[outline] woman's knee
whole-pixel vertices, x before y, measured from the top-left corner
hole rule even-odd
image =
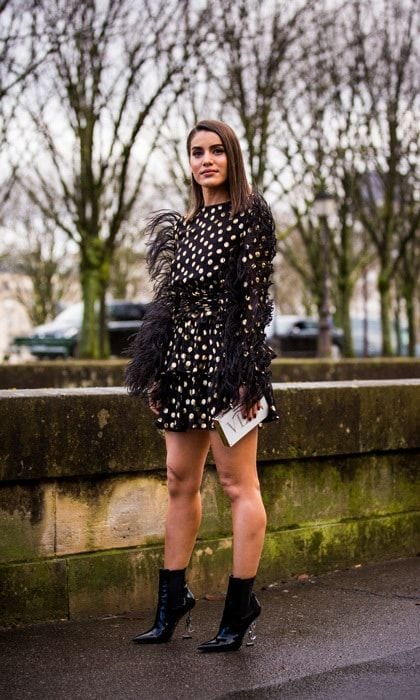
[[[190,472],[171,463],[167,463],[167,480],[168,490],[170,497],[192,497],[196,496],[200,488],[200,480],[195,474],[191,474]]]
[[[232,473],[227,470],[221,470],[219,473],[219,480],[224,492],[231,501],[234,502],[243,499],[259,501],[261,497],[259,481],[257,475],[250,478],[243,479]]]

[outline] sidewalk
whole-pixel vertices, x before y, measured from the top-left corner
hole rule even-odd
[[[417,700],[420,696],[420,557],[364,566],[310,578],[307,582],[278,583],[267,590],[256,592],[264,609],[258,624],[256,645],[230,654],[202,655],[196,651],[197,643],[210,637],[217,628],[223,601],[199,601],[194,611],[194,640],[182,640],[182,621],[172,641],[165,645],[142,647],[131,644],[131,638],[148,626],[152,619],[152,612],[118,618],[53,623],[0,631],[0,696],[5,699],[30,698],[85,700],[89,699],[238,698],[279,698],[283,700],[343,700],[358,699]]]

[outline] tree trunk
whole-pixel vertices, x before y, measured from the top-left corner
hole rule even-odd
[[[98,238],[87,241],[81,250],[81,262],[80,267],[82,292],[84,307],[81,335],[79,343],[79,356],[88,359],[98,359],[106,356],[107,343],[104,338],[104,331],[100,331],[103,323],[104,305],[101,312],[102,301],[105,297],[105,293],[108,281],[107,272],[109,265],[104,263],[103,242]]]
[[[355,353],[353,343],[353,339],[351,319],[350,312],[350,296],[343,301],[343,307],[341,311],[342,320],[343,338],[343,356],[351,358],[355,356]]]
[[[110,354],[110,340],[107,325],[106,300],[106,294],[109,284],[109,280],[110,264],[107,258],[102,262],[100,281],[101,285],[100,298],[99,321],[99,345],[100,357],[103,359],[109,358]]]
[[[347,202],[348,198],[347,191],[349,188],[348,176],[345,176],[344,181],[346,197],[344,202],[339,210],[339,227],[340,243],[336,252],[337,266],[337,287],[338,297],[337,301],[339,322],[343,330],[343,346],[342,351],[344,357],[354,357],[354,353],[350,312],[350,304],[354,286],[351,279],[351,262],[353,257],[352,244],[352,239],[353,229],[347,224],[347,217],[349,209]]]
[[[381,316],[382,340],[382,356],[393,356],[391,332],[390,309],[390,281],[388,275],[381,272],[378,279],[378,288],[380,296]]]
[[[403,355],[402,348],[402,344],[401,313],[401,302],[399,296],[396,301],[394,313],[394,324],[396,339],[396,355],[399,356]]]
[[[402,293],[405,303],[408,327],[408,355],[415,358],[416,352],[416,332],[415,309],[415,303],[414,298],[415,292],[414,285],[406,282],[403,286]]]
[[[81,281],[83,302],[84,306],[83,311],[83,318],[78,351],[79,357],[89,359],[97,359],[100,357],[99,336],[99,310],[98,303],[100,296],[100,276],[98,268],[88,264],[82,259],[80,268],[81,274]]]
[[[369,292],[368,283],[368,270],[364,268],[363,275],[363,353],[363,357],[368,357],[369,353],[369,330],[368,307]]]
[[[341,279],[338,288],[338,310],[339,324],[343,330],[343,357],[354,357],[355,355],[353,344],[352,327],[351,323],[350,308],[352,293],[352,286],[348,280]]]

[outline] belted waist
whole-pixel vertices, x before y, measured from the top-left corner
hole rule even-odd
[[[187,313],[186,314],[194,316],[202,316],[200,315],[208,316],[217,314],[225,308],[226,303],[224,298],[215,296],[205,295],[201,292],[197,293],[192,292],[189,296],[184,296],[180,299],[179,308],[181,314]]]

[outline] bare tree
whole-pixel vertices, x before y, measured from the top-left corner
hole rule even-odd
[[[321,299],[323,259],[325,254],[320,228],[311,211],[316,193],[321,190],[330,190],[337,198],[337,217],[329,231],[329,246],[331,254],[329,268],[337,319],[344,331],[343,351],[346,356],[354,355],[350,311],[350,305],[355,284],[365,265],[369,263],[371,256],[357,221],[354,200],[354,193],[359,155],[352,145],[353,119],[359,86],[351,80],[351,27],[342,6],[326,9],[321,6],[317,8],[316,20],[312,33],[301,38],[301,54],[307,58],[296,69],[293,92],[279,107],[282,120],[288,131],[287,145],[282,150],[282,155],[286,160],[286,166],[278,178],[278,184],[293,213],[296,224],[290,227],[290,236],[284,235],[279,248],[288,261],[300,274],[318,307]],[[302,244],[296,248],[296,239]]]
[[[45,222],[38,212],[16,192],[10,205],[14,212],[13,221],[13,240],[7,245],[2,246],[1,258],[9,269],[20,275],[22,282],[17,284],[13,294],[16,300],[25,308],[29,318],[34,325],[42,324],[54,317],[62,301],[74,287],[77,280],[74,270],[77,259],[76,251],[71,252],[67,241],[51,222]],[[29,288],[27,280],[31,283]]]
[[[410,239],[405,247],[404,252],[398,272],[396,283],[397,289],[405,303],[405,310],[407,318],[408,328],[408,354],[412,356],[416,355],[417,330],[416,327],[416,301],[418,301],[420,288],[420,229],[417,229],[416,234]]]
[[[336,10],[318,11],[317,27],[311,38],[312,53],[307,48],[308,61],[296,77],[296,96],[293,110],[285,103],[282,115],[291,137],[285,152],[288,166],[279,181],[297,219],[297,229],[306,250],[306,263],[296,259],[287,239],[283,245],[285,255],[313,285],[315,296],[322,252],[317,231],[309,215],[313,196],[317,189],[330,189],[338,195],[339,221],[330,239],[335,264],[331,269],[335,285],[338,317],[345,330],[345,354],[352,354],[350,315],[350,302],[354,286],[364,267],[373,260],[373,249],[380,262],[379,287],[381,302],[384,354],[392,353],[390,331],[390,286],[408,243],[415,235],[419,220],[417,173],[418,121],[415,116],[414,52],[413,40],[415,8],[412,0],[401,3],[390,1],[374,4],[350,0]],[[358,224],[359,220],[369,233],[372,244],[368,247]]]
[[[363,155],[364,165],[356,191],[359,216],[376,250],[380,266],[378,285],[381,301],[381,318],[384,355],[392,354],[390,311],[391,283],[408,252],[408,247],[418,234],[420,218],[419,195],[418,151],[420,118],[418,92],[418,44],[415,40],[419,19],[419,6],[416,0],[384,0],[373,5],[362,0],[352,0],[352,16],[357,76],[359,81],[358,148]]]
[[[191,57],[191,69],[186,76],[184,89],[173,112],[162,126],[161,133],[162,137],[152,157],[159,163],[160,168],[155,168],[154,181],[155,198],[164,199],[165,202],[173,202],[175,207],[187,210],[191,177],[186,148],[186,137],[193,126],[202,119],[209,118],[209,113],[215,118],[220,116],[220,105],[210,90],[210,95],[205,91],[206,77],[196,54]]]
[[[32,248],[20,249],[16,250],[15,246],[4,251],[1,255],[2,262],[11,270],[22,277],[22,283],[17,283],[12,296],[24,307],[32,324],[36,326],[54,318],[66,293],[74,280],[73,267],[66,267],[63,263],[62,255],[56,256],[53,239],[49,232],[43,232],[42,239],[32,240]],[[30,289],[26,283],[27,279],[31,284]]]
[[[290,88],[295,66],[303,58],[300,52],[300,39],[311,28],[313,0],[299,0],[293,3],[243,0],[233,3],[216,0],[209,9],[210,30],[206,41],[200,47],[203,61],[207,68],[210,84],[216,86],[222,114],[241,130],[248,157],[249,168],[253,184],[267,191],[273,180],[273,172],[278,173],[282,165],[281,161],[273,162],[273,146],[281,140],[282,128],[278,112],[279,103]]]
[[[18,161],[12,148],[8,146],[8,139],[10,135],[10,128],[14,122],[20,98],[26,87],[29,76],[42,65],[48,54],[48,50],[38,33],[36,0],[25,2],[21,0],[0,0],[0,161],[2,168],[2,177],[0,181],[0,210],[9,197],[16,180]]]
[[[152,289],[148,277],[146,263],[146,247],[145,242],[136,227],[132,225],[124,236],[123,240],[120,245],[116,247],[110,272],[110,278],[109,289],[113,298],[122,299],[140,299],[144,300],[152,296]]]
[[[149,158],[159,136],[161,125],[183,86],[183,69],[186,61],[183,34],[186,3],[141,1],[133,4],[127,0],[88,1],[81,4],[75,0],[64,4],[59,0],[40,1],[42,27],[53,50],[47,66],[34,84],[28,111],[40,141],[42,159],[36,160],[32,167],[32,176],[23,184],[45,218],[51,221],[78,244],[80,252],[80,270],[84,307],[80,354],[86,357],[107,356],[107,340],[105,333],[105,293],[109,283],[111,262],[115,248],[123,237],[124,224],[131,216],[143,182]],[[98,299],[101,303],[99,316],[97,310]]]

